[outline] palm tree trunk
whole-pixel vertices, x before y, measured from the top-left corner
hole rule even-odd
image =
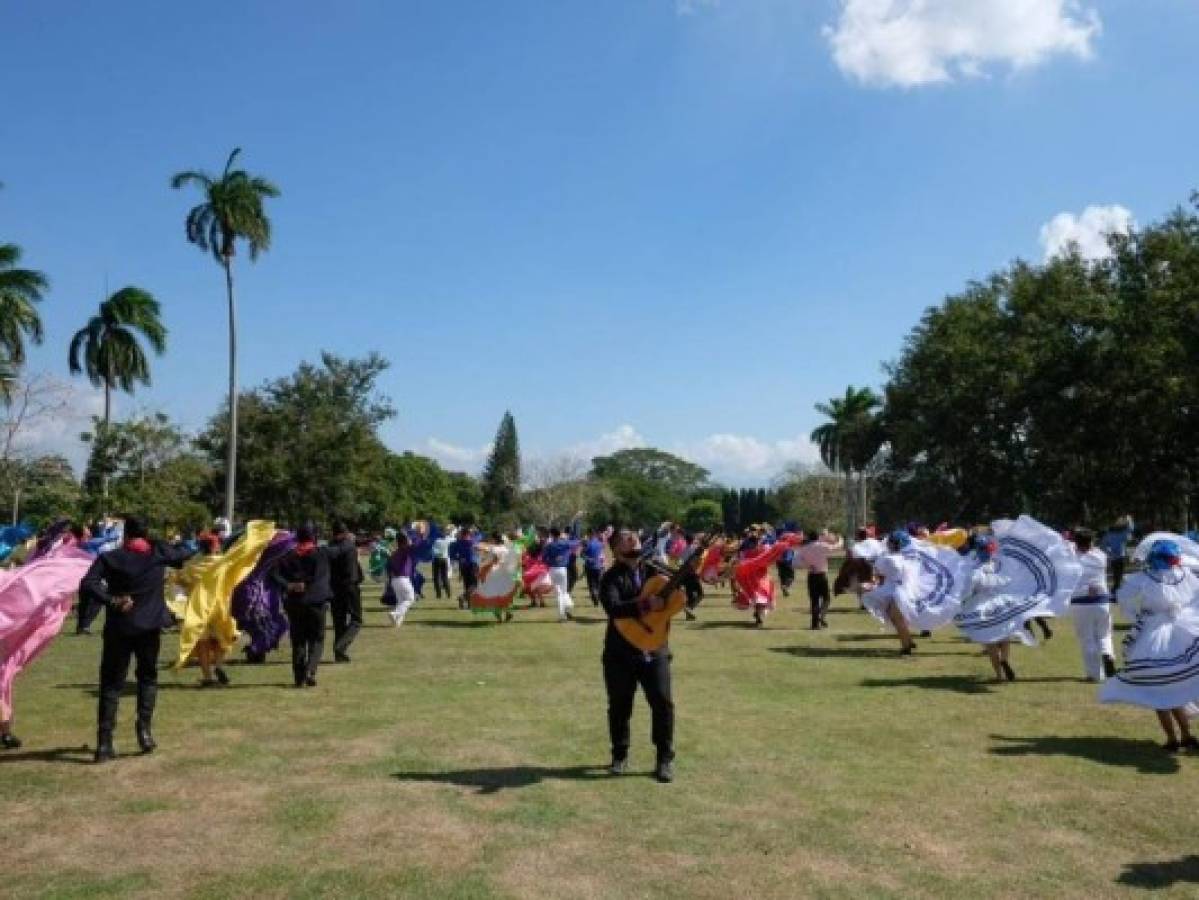
[[[852,535],[856,530],[856,524],[854,494],[852,479],[852,471],[846,467],[845,472],[846,527],[848,534]]]
[[[111,373],[106,373],[104,384],[104,440],[105,452],[103,460],[104,467],[101,474],[102,486],[102,511],[105,517],[108,513],[109,475],[108,469],[109,465],[108,455],[111,451],[111,447],[108,443],[108,435],[111,418]]]
[[[223,259],[227,288],[229,327],[229,424],[225,494],[225,516],[231,529],[234,523],[238,427],[237,358],[236,314],[231,258],[228,254]]]

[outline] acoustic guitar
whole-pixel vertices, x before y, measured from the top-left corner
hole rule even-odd
[[[661,609],[649,611],[638,617],[625,617],[612,619],[613,625],[628,642],[643,652],[652,653],[665,645],[669,637],[671,620],[683,610],[686,604],[686,594],[682,586],[684,580],[698,569],[707,548],[715,539],[715,535],[709,535],[699,542],[697,548],[679,568],[671,572],[664,567],[655,565],[651,568],[670,574],[654,574],[645,581],[639,596],[639,601],[657,597],[664,601]]]

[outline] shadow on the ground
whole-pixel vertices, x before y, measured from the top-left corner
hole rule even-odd
[[[897,644],[892,648],[860,647],[827,647],[807,646],[775,647],[769,648],[771,652],[782,653],[805,658],[862,658],[897,659],[901,658]],[[918,649],[914,658],[922,657],[957,656],[961,654],[930,652]]]
[[[1167,888],[1179,883],[1199,884],[1199,855],[1193,854],[1180,859],[1161,862],[1129,863],[1124,870],[1115,881],[1126,886],[1153,889]]]
[[[923,689],[947,691],[966,694],[976,694],[991,693],[992,686],[971,676],[916,676],[907,678],[891,679],[868,678],[861,681],[861,686],[890,688],[905,687],[915,687]]]
[[[71,764],[92,764],[92,752],[86,744],[76,747],[65,747],[41,750],[7,751],[0,753],[0,763],[29,762],[53,762]]]
[[[765,630],[765,626],[761,629],[757,627],[751,618],[744,621],[731,621],[727,620],[717,621],[707,621],[700,619],[698,620],[686,623],[689,628],[708,629],[716,629],[721,628],[751,630]],[[781,627],[774,630],[784,630]]]
[[[527,787],[547,781],[582,781],[613,778],[603,766],[550,767],[524,766],[512,766],[440,772],[396,772],[391,776],[399,781],[444,784],[449,784],[477,789],[478,794],[493,794],[505,789],[513,789]]]
[[[271,689],[283,687],[291,687],[290,683],[285,685],[280,683],[251,683],[233,682],[224,686],[216,685],[202,687],[197,681],[160,681],[157,686],[159,691],[172,691],[176,690],[203,691],[216,694],[235,689]],[[78,690],[92,697],[99,697],[99,686],[94,683],[62,683],[54,685],[54,689]],[[120,695],[124,697],[136,697],[136,680],[127,680]]]
[[[1066,737],[1052,736],[1030,737],[1012,737],[992,734],[991,739],[1008,743],[991,748],[991,753],[1003,756],[1069,756],[1109,765],[1134,768],[1143,774],[1174,774],[1180,769],[1179,760],[1150,740],[1138,740],[1111,736],[1093,737]]]

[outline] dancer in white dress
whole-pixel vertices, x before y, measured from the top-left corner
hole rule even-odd
[[[1176,753],[1182,747],[1199,751],[1199,743],[1191,733],[1187,719],[1199,713],[1199,579],[1184,564],[1183,539],[1159,539],[1153,541],[1145,555],[1145,570],[1126,578],[1116,596],[1123,613],[1135,621],[1125,641],[1124,667],[1100,687],[1099,701],[1125,703],[1153,709],[1166,736],[1165,750]]]
[[[914,630],[929,632],[950,622],[960,609],[962,595],[968,584],[964,560],[952,549],[914,540],[905,531],[897,530],[887,538],[887,552],[875,559],[874,571],[883,580],[862,598],[865,608],[881,622],[894,628],[900,638],[902,655],[910,655],[916,646],[910,633]]]
[[[1014,520],[998,520],[992,523],[992,534],[975,534],[970,545],[976,564],[970,593],[954,622],[965,636],[984,646],[999,680],[1015,680],[1009,660],[1010,643],[1015,640],[1034,646],[1037,641],[1026,625],[1035,618],[1061,615],[1066,612],[1082,570],[1074,555],[1058,533],[1027,516]]]

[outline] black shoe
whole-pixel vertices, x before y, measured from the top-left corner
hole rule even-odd
[[[674,778],[674,766],[672,760],[659,760],[654,771],[654,778],[660,783],[671,783]]]
[[[1161,746],[1165,752],[1173,754],[1179,752],[1181,745],[1177,740],[1171,739]]]
[[[815,630],[817,631],[821,629],[821,625],[818,620],[811,624],[811,630]]]
[[[22,746],[22,742],[14,735],[10,733],[6,733],[0,736],[0,748],[7,750],[13,750],[18,749]]]
[[[1005,676],[1010,683],[1016,680],[1016,674],[1008,662],[1006,660],[999,662]]]
[[[304,680],[305,686],[310,687],[317,687],[317,682],[316,677],[310,676]]]
[[[505,613],[503,620],[505,622],[510,622],[514,617],[513,613],[508,609]]]
[[[684,609],[685,617],[687,621],[694,621],[697,617],[691,609],[685,607]]]
[[[611,762],[608,770],[611,775],[617,776],[627,773],[628,763],[626,758],[614,758]]]
[[[821,616],[819,624],[821,629],[825,629],[830,628],[827,619],[823,616]]]
[[[1038,623],[1042,631],[1044,639],[1048,640],[1052,639],[1054,633],[1046,621],[1039,621]]]
[[[215,672],[216,680],[223,686],[227,686],[230,682],[229,676],[227,674],[222,668],[216,667],[214,671]]]
[[[116,759],[116,753],[112,743],[111,737],[100,737],[94,755],[94,763],[100,763]]]
[[[1112,678],[1116,676],[1117,669],[1114,658],[1108,655],[1104,655],[1102,659],[1103,669],[1106,678]]]
[[[1197,739],[1193,736],[1188,736],[1181,741],[1180,746],[1192,751],[1199,750],[1199,739]]]
[[[343,652],[335,652],[334,662],[339,663],[350,663],[351,659],[349,655]]]
[[[912,655],[916,648],[916,645],[913,643],[905,647],[901,648],[900,652],[902,656],[908,656]]]
[[[928,630],[920,631],[920,636],[923,638],[930,639],[932,636],[932,632]]]
[[[135,726],[135,733],[138,744],[143,753],[151,753],[156,749],[157,745],[152,735],[149,723],[144,723],[138,722]]]

